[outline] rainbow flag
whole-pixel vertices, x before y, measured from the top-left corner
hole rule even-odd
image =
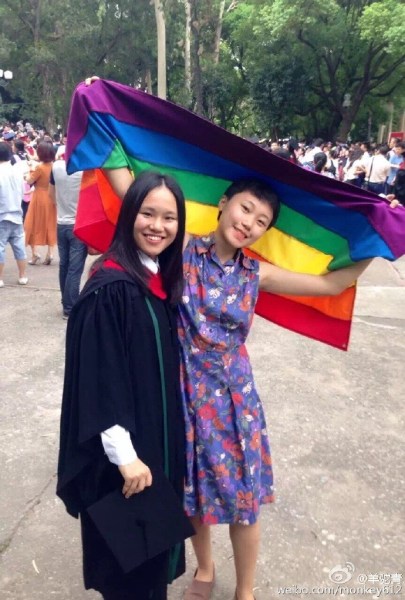
[[[394,209],[374,194],[303,169],[244,140],[179,106],[117,83],[100,80],[87,87],[81,83],[76,89],[72,101],[68,132],[68,173],[85,169],[75,231],[77,235],[89,245],[103,251],[108,247],[120,208],[120,201],[112,190],[101,169],[129,167],[135,176],[143,170],[154,169],[175,177],[183,189],[187,202],[187,231],[194,234],[208,233],[216,228],[217,202],[231,181],[244,177],[255,177],[267,181],[280,197],[282,204],[280,215],[276,225],[250,249],[250,253],[261,260],[268,261],[292,271],[319,274],[349,265],[356,261],[378,256],[392,261],[405,253],[405,210],[401,207]],[[348,345],[355,295],[354,285],[338,296],[319,298],[283,296],[261,292],[256,309],[258,314],[282,326],[346,351]]]

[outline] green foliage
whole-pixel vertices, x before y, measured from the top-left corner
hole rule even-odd
[[[15,0],[6,0],[6,6],[2,8],[8,24],[7,37],[15,41],[14,46],[8,41],[8,67],[14,71],[14,78],[9,89],[26,100],[20,115],[44,124],[49,128],[55,128],[57,123],[66,124],[70,98],[75,85],[86,76],[96,73],[100,76],[142,86],[147,68],[154,69],[155,61],[155,39],[149,33],[154,31],[154,13],[148,0],[139,0],[135,3],[130,0],[111,3],[105,0],[68,1],[50,0],[41,3],[37,0],[20,0],[16,11]]]
[[[405,2],[394,0],[225,0],[222,23],[220,19],[221,0],[189,0],[193,9],[192,68],[192,90],[185,89],[186,0],[163,0],[166,25],[168,97],[172,100],[194,109],[198,100],[200,112],[222,126],[245,135],[273,136],[302,135],[345,136],[352,128],[352,135],[364,136],[368,131],[370,110],[375,130],[386,115],[384,107],[388,100],[394,102],[397,122],[405,104],[405,55],[403,41]],[[2,113],[8,113],[42,123],[52,130],[57,124],[66,125],[71,94],[75,85],[89,75],[94,74],[145,89],[150,80],[156,93],[156,26],[153,1],[144,0],[3,0],[0,6],[0,67],[12,70],[15,78],[9,82],[0,81],[0,94],[3,99]],[[219,30],[221,34],[220,54],[216,55],[216,37]]]
[[[405,26],[405,4],[396,0],[381,0],[366,7],[359,20],[360,36],[363,40],[370,41],[376,41],[385,45],[386,52],[393,55],[403,53],[404,36]]]
[[[277,49],[277,42],[287,44],[289,49],[288,55],[284,46],[284,56],[298,57],[307,76],[300,79],[304,86],[301,90],[304,110],[298,110],[298,114],[312,114],[317,111],[318,132],[328,137],[340,136],[345,138],[368,95],[385,93],[390,96],[400,84],[404,76],[405,53],[402,45],[398,45],[398,36],[404,22],[404,5],[392,0],[373,2],[325,0],[288,0],[275,0],[261,4],[257,11],[257,18],[253,28],[257,48],[269,44],[268,39]],[[288,97],[288,92],[291,87],[291,74],[286,60],[285,78],[273,67],[274,61],[271,56],[265,56],[270,73],[276,75],[277,84],[268,97],[275,101],[277,110]],[[294,104],[285,104],[287,116],[294,122]],[[266,86],[273,89],[272,83]],[[349,103],[343,103],[346,97]]]
[[[239,106],[241,102],[245,97],[247,93],[247,88],[246,83],[243,79],[229,48],[223,46],[221,60],[218,64],[208,63],[205,68],[203,81],[204,87],[204,105],[206,113],[209,118],[223,127],[234,130],[237,126],[237,115]]]

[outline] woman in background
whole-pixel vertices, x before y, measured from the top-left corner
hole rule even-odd
[[[26,180],[29,185],[35,185],[35,189],[30,202],[24,225],[25,226],[26,244],[31,247],[32,256],[28,264],[35,265],[39,262],[41,258],[36,249],[36,246],[48,246],[47,254],[43,262],[46,265],[50,265],[53,259],[53,250],[57,240],[57,224],[56,207],[49,196],[48,192],[52,163],[55,157],[55,150],[53,145],[47,142],[39,142],[37,150],[38,158],[40,161],[33,171],[29,172],[26,177]]]

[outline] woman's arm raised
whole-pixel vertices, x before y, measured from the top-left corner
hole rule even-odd
[[[297,273],[289,271],[268,263],[260,263],[259,270],[259,290],[281,294],[309,296],[338,295],[348,287],[353,284],[370,263],[372,259],[368,259],[356,263],[350,266],[322,275],[314,275]]]
[[[121,167],[123,168],[111,169],[103,169],[103,172],[106,176],[114,191],[118,196],[122,200],[131,184],[133,182],[133,178],[131,173],[127,167]]]

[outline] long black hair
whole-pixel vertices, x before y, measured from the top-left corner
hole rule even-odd
[[[121,265],[129,275],[133,277],[141,287],[145,294],[149,294],[148,287],[149,272],[142,263],[139,256],[139,249],[134,239],[134,224],[143,202],[148,194],[157,187],[165,186],[173,195],[176,202],[178,218],[178,230],[174,241],[159,256],[159,262],[164,288],[168,295],[170,303],[175,304],[181,301],[183,286],[182,251],[185,230],[185,202],[183,193],[177,182],[172,177],[156,172],[146,171],[137,176],[128,189],[123,200],[113,239],[109,248],[96,262],[94,268],[100,268],[106,259],[112,259]]]
[[[313,161],[314,163],[314,168],[315,172],[321,173],[326,165],[327,161],[327,155],[323,152],[319,152],[314,155]]]
[[[234,181],[225,191],[223,195],[229,200],[238,193],[249,192],[259,200],[268,204],[273,212],[273,217],[267,229],[269,229],[276,223],[280,210],[280,202],[278,197],[269,184],[261,180],[253,178],[242,178],[242,179]],[[218,218],[219,219],[221,213],[219,213]]]

